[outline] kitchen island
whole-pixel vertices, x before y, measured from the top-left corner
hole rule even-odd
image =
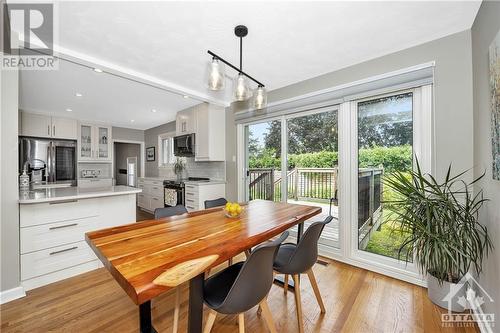
[[[85,242],[85,232],[136,222],[136,196],[142,189],[124,186],[113,186],[100,188],[82,188],[74,187],[41,189],[30,191],[20,191],[19,203],[20,221],[20,242],[21,278],[23,289],[28,290],[79,274],[102,266],[93,252]]]

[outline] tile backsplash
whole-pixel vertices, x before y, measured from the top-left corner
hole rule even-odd
[[[186,170],[184,176],[187,177],[206,177],[212,179],[225,180],[226,176],[226,167],[225,162],[195,162],[193,158],[186,158]],[[159,168],[159,176],[163,178],[175,178],[176,176],[173,171],[173,167],[166,167],[162,168]]]
[[[85,178],[85,174],[89,175],[95,175],[95,178],[107,179],[112,178],[112,172],[111,168],[112,164],[110,163],[78,163],[78,178]]]

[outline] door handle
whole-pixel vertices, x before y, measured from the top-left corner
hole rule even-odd
[[[56,128],[54,124],[53,126],[53,136],[57,135],[56,134]]]
[[[53,255],[69,251],[73,250],[78,249],[78,246],[73,246],[73,247],[57,251],[50,252],[49,255]]]
[[[50,126],[49,124],[47,128],[48,130],[47,131],[47,135],[50,136]]]

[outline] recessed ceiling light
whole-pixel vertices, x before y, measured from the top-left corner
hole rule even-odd
[[[102,69],[98,68],[94,68],[93,70],[98,73],[102,73],[104,71]]]
[[[156,109],[152,109],[151,112],[156,113],[158,111]]]
[[[188,99],[190,97],[187,95],[183,95],[183,98]]]
[[[73,110],[69,108],[67,108],[66,111],[68,112],[72,112]]]
[[[133,119],[129,121],[133,122],[132,123],[136,121]]]
[[[83,95],[82,94],[77,92],[76,94],[75,92],[75,96],[78,97],[82,97]]]

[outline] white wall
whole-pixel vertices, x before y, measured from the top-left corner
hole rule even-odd
[[[489,46],[500,29],[500,2],[484,1],[481,6],[472,28],[472,41],[474,96],[474,149],[475,175],[478,176],[486,170],[486,175],[483,181],[476,186],[476,191],[482,188],[484,192],[484,196],[490,200],[485,206],[480,216],[481,223],[487,226],[493,242],[496,247],[490,255],[484,266],[484,271],[480,281],[482,285],[493,298],[496,303],[486,303],[484,309],[485,313],[495,313],[497,330],[499,330],[500,310],[500,203],[500,181],[493,181],[492,176],[491,120],[488,52]]]
[[[1,211],[0,229],[1,233],[0,238],[1,244],[0,259],[1,263],[0,282],[0,290],[3,291],[18,287],[20,285],[19,250],[19,230],[18,195],[18,72],[11,70],[1,71],[1,90],[0,129],[0,189]]]

